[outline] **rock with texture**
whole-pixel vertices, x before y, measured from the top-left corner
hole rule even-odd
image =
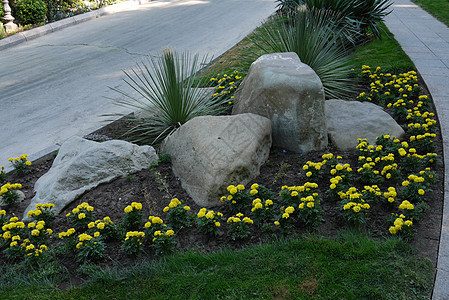
[[[34,189],[36,194],[31,201],[24,214],[24,219],[27,219],[27,212],[34,209],[37,203],[51,203],[55,204],[54,211],[58,215],[64,208],[82,194],[96,187],[100,184],[110,182],[119,177],[150,167],[151,163],[157,161],[158,157],[154,149],[149,146],[140,146],[119,140],[113,140],[100,143],[91,141],[78,137],[72,137],[62,144],[50,170],[36,181]]]
[[[405,136],[405,132],[390,115],[379,106],[372,103],[365,102],[338,100],[326,100],[325,107],[327,122],[327,128],[330,140],[339,150],[351,150],[356,147],[358,138],[366,138],[370,144],[374,145],[377,137],[386,134],[396,137],[400,139]]]
[[[208,207],[220,204],[220,197],[226,194],[226,187],[231,184],[246,184],[260,174],[260,167],[268,157],[271,145],[271,123],[269,119],[253,114],[242,114],[233,116],[204,116],[194,118],[183,125],[172,135],[167,139],[163,147],[163,152],[171,154],[173,173],[180,178],[183,187],[198,205]]]
[[[326,129],[324,106],[324,91],[321,81],[314,71],[307,65],[301,62],[296,53],[277,53],[260,56],[251,66],[249,72],[236,93],[236,101],[232,114],[253,113],[267,117],[272,121],[273,139],[273,145],[299,153],[306,153],[313,150],[322,150],[327,146],[328,140]]]

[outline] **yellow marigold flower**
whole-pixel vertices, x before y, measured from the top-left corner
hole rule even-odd
[[[274,204],[272,200],[268,199],[265,201],[265,205],[268,206],[273,205]]]
[[[221,225],[220,222],[215,222],[215,226],[218,227],[222,226]]]
[[[308,202],[307,205],[308,208],[314,208],[315,205],[314,202]]]
[[[145,228],[147,228],[151,227],[152,223],[150,222],[146,222],[145,224]]]
[[[10,247],[13,247],[17,245],[18,244],[15,240],[14,242],[10,243]]]
[[[306,173],[307,178],[308,177],[311,177],[312,175],[312,171],[311,173],[310,171]]]
[[[419,189],[418,192],[419,195],[424,195],[425,193],[426,192],[422,189]]]
[[[238,184],[236,188],[239,190],[244,190],[245,189],[244,185],[240,184],[239,185]]]
[[[206,218],[209,219],[213,219],[214,217],[214,212],[212,211],[208,211],[206,215]]]
[[[153,217],[151,220],[152,223],[157,224],[163,224],[163,220],[161,218],[157,217]]]
[[[125,207],[124,211],[125,213],[129,213],[133,210],[132,206],[128,206],[126,207]]]
[[[47,235],[52,235],[53,234],[53,230],[50,228],[49,227],[46,231]]]
[[[253,219],[252,221],[249,217],[245,217],[244,219],[243,217],[243,222],[251,224],[253,224]]]
[[[168,212],[170,208],[171,207],[166,206],[168,207],[164,207],[163,212]],[[171,204],[171,203],[170,202],[170,204]]]
[[[190,207],[188,206],[184,206],[184,210],[189,211],[190,211]]]
[[[81,213],[78,215],[78,219],[84,219],[86,217],[85,213]]]
[[[137,210],[141,210],[142,208],[142,204],[137,202],[132,202],[131,206]]]
[[[280,222],[279,221],[275,221],[274,224],[275,226],[279,226],[280,224]]]
[[[412,225],[413,224],[411,220],[408,220],[404,222],[404,225],[408,226],[408,227]]]
[[[283,213],[282,218],[286,218],[285,219],[289,218],[289,214],[287,213]]]
[[[95,209],[93,207],[88,205],[88,207],[87,205],[85,209],[89,212],[91,212]]]
[[[74,208],[72,211],[73,214],[75,214],[79,213],[80,209],[77,207],[78,208]]]
[[[253,183],[255,184],[251,185],[251,189],[255,189],[259,188],[259,185],[257,183]]]
[[[79,242],[76,246],[77,249],[80,249],[82,247],[83,243],[81,242]]]
[[[361,207],[357,205],[358,206],[353,206],[352,208],[354,212],[358,213],[361,209]]]
[[[390,233],[394,235],[398,233],[397,232],[396,227],[392,226],[389,228]]]
[[[99,237],[100,235],[100,231],[99,233],[98,231],[94,233],[94,237]]]
[[[234,187],[229,190],[229,191],[231,195],[233,195],[237,193],[238,189],[235,187]]]
[[[254,189],[253,188],[250,192],[251,195],[254,195],[258,193],[258,190]]]
[[[285,209],[285,213],[286,213],[290,214],[294,212],[295,210],[293,206],[290,206]]]
[[[303,202],[299,204],[299,209],[304,209],[304,207],[305,203]]]
[[[90,222],[88,225],[89,230],[90,229],[94,227],[95,227],[95,223],[94,222]]]

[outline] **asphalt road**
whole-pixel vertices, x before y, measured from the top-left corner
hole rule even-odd
[[[118,95],[108,87],[115,87],[126,89],[122,70],[129,70],[149,54],[157,56],[163,48],[168,47],[217,57],[243,38],[256,27],[275,10],[275,0],[210,0],[194,1],[173,0],[169,1],[156,1],[140,6],[136,9],[104,16],[57,31],[13,47],[0,51],[0,165],[8,165],[7,158],[18,156],[25,153],[35,157],[45,149],[49,149],[74,135],[82,136],[105,125],[105,114],[124,112],[124,108],[116,105],[104,97],[113,97]]]

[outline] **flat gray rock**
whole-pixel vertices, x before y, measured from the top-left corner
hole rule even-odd
[[[100,184],[109,182],[119,177],[150,167],[151,163],[158,160],[158,156],[153,148],[149,146],[140,146],[119,140],[113,140],[100,143],[74,136],[62,144],[50,170],[36,181],[34,189],[36,194],[31,201],[24,214],[24,220],[26,218],[28,211],[33,210],[38,203],[51,203],[55,204],[54,211],[58,215],[64,208],[82,194],[96,187]]]
[[[328,140],[326,129],[324,106],[324,90],[320,79],[311,67],[301,62],[296,53],[275,53],[262,56],[251,65],[248,74],[238,89],[232,114],[253,113],[269,118],[272,122],[273,138],[273,145],[299,153],[305,153],[315,150],[322,150],[327,146]]]
[[[356,148],[358,138],[366,138],[370,144],[374,145],[376,141],[376,137],[387,134],[394,136],[400,139],[405,136],[405,132],[390,115],[379,106],[369,102],[349,101],[332,99],[325,102],[327,129],[331,142],[340,150],[344,151]]]
[[[269,119],[253,114],[242,114],[233,116],[204,116],[194,118],[183,125],[165,141],[162,151],[171,155],[173,172],[181,181],[183,187],[198,205],[208,207],[220,204],[220,197],[226,193],[226,188],[231,184],[246,184],[259,175],[261,165],[265,162],[269,155],[271,144],[271,123]]]

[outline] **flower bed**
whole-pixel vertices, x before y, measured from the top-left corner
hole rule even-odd
[[[248,187],[235,183],[228,188],[228,193],[221,198],[226,205],[211,209],[199,208],[185,193],[171,173],[169,162],[161,163],[157,166],[101,187],[84,195],[53,221],[51,207],[40,205],[32,214],[35,222],[24,224],[10,214],[23,212],[24,204],[1,213],[2,256],[12,262],[26,260],[34,265],[54,259],[71,266],[91,261],[107,264],[114,260],[130,263],[145,257],[167,253],[176,249],[197,248],[214,250],[225,245],[237,247],[269,238],[272,234],[293,235],[315,230],[325,235],[333,235],[342,227],[356,227],[366,230],[376,237],[398,235],[419,243],[423,241],[421,231],[431,234],[438,239],[439,222],[432,222],[433,212],[441,208],[441,196],[431,189],[441,190],[441,186],[435,185],[439,163],[435,150],[437,128],[434,115],[428,111],[431,107],[430,99],[422,95],[414,71],[398,75],[382,74],[380,69],[372,70],[365,66],[362,72],[370,88],[358,99],[382,104],[407,130],[407,139],[402,141],[386,135],[379,137],[374,146],[361,139],[355,151],[343,153],[332,152],[301,155],[274,149],[260,176]],[[148,178],[157,183],[157,188],[147,182]],[[25,190],[33,188],[24,181]]]

